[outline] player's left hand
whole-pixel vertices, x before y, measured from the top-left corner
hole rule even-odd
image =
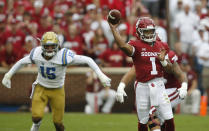
[[[164,61],[166,53],[166,50],[164,48],[160,50],[160,52],[157,57],[160,61]]]
[[[124,83],[120,83],[117,89],[116,96],[116,100],[121,103],[125,102],[124,101],[124,97],[128,96],[127,95],[124,89],[125,88],[125,84]]]
[[[11,74],[10,76],[7,72],[4,76],[3,81],[2,79],[2,84],[7,88],[11,88]]]
[[[186,97],[187,93],[187,83],[183,82],[181,86],[182,87],[178,89],[179,93],[179,95],[180,99],[184,99]]]
[[[111,87],[111,79],[106,76],[107,75],[103,75],[99,77],[99,78],[101,82],[104,87]]]

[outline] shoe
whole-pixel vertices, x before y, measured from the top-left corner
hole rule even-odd
[[[30,131],[38,131],[40,126],[40,123],[36,124],[33,123],[33,124]]]

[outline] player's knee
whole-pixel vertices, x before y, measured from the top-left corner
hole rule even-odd
[[[40,117],[32,117],[32,121],[36,124],[40,122],[42,118]]]
[[[152,131],[160,130],[160,123],[159,119],[155,116],[153,118],[149,118],[148,125],[148,126],[150,129]]]
[[[61,123],[54,123],[56,130],[57,131],[64,131],[64,125]]]

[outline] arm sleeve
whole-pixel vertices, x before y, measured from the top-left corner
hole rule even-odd
[[[133,49],[133,51],[131,55],[131,57],[134,56],[135,52],[135,42],[132,40],[130,40],[127,44],[131,45]]]
[[[170,51],[168,54],[169,59],[172,64],[173,64],[173,63],[178,61],[178,56],[174,53],[176,52]]]
[[[167,43],[163,42],[163,45],[166,51],[166,54],[168,54],[170,50],[170,49]]]
[[[29,55],[21,59],[10,69],[8,73],[12,76],[13,75],[21,68],[25,65],[28,64],[32,64],[31,60]]]
[[[92,58],[86,56],[78,55],[74,55],[74,57],[71,63],[69,64],[72,65],[76,65],[87,64],[91,69],[95,71],[95,73],[99,76],[104,75],[98,66],[94,61]]]

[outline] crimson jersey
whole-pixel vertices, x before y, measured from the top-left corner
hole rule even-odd
[[[164,76],[163,75],[163,68],[160,62],[157,58],[157,56],[161,49],[165,49],[167,52],[167,53],[169,52],[169,48],[167,44],[162,42],[158,40],[157,39],[155,43],[153,46],[146,43],[142,41],[138,40],[132,41],[132,40],[127,43],[131,45],[135,48],[135,51],[132,57],[136,72],[136,80],[139,82],[146,82],[155,78]]]
[[[164,77],[167,81],[165,85],[165,87],[166,89],[171,88],[180,88],[181,84],[180,86],[180,83],[176,77],[173,73],[167,73],[165,70]],[[176,52],[170,51],[169,50],[168,57],[169,59],[172,64],[173,64],[173,63],[178,61],[178,58],[176,54],[174,53]]]

